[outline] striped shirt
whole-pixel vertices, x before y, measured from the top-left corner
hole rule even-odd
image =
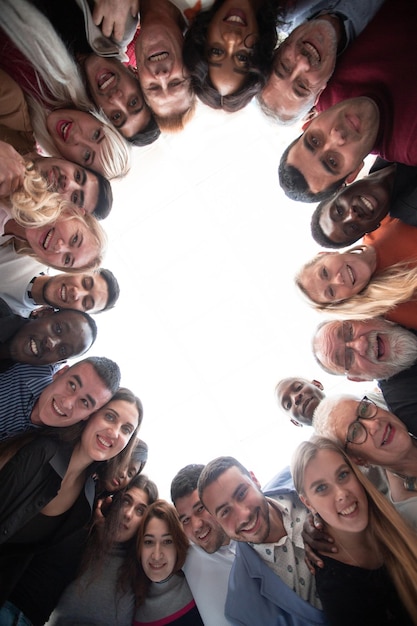
[[[31,415],[34,406],[44,388],[52,382],[54,373],[60,368],[55,364],[49,364],[40,366],[18,363],[0,374],[0,440],[6,439],[17,434],[37,427],[31,421]]]

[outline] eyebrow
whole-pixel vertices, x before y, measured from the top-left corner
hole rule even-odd
[[[84,168],[80,168],[81,178],[80,185],[82,186],[86,183],[87,177],[87,176],[86,172]]]
[[[82,208],[84,207],[85,195],[83,190],[81,189],[80,188],[79,195],[79,199],[80,205],[78,205]]]
[[[348,464],[344,462],[335,470],[334,475],[335,477],[339,474],[341,470],[346,468],[350,469]],[[327,482],[325,478],[321,478],[312,482],[309,488],[310,489],[314,488],[314,486],[318,485],[324,482]]]

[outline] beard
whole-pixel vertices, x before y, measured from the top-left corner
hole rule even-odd
[[[389,378],[403,370],[408,369],[417,359],[417,338],[413,333],[406,329],[398,326],[394,326],[384,331],[385,335],[389,342],[390,348],[390,358],[382,362],[375,362],[375,370],[373,373],[375,379],[384,379]],[[371,344],[377,341],[377,336],[382,333],[377,331],[372,331],[368,336]]]

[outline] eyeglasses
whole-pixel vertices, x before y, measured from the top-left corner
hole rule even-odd
[[[365,395],[359,403],[357,410],[357,416],[354,422],[351,423],[348,428],[344,446],[344,451],[347,452],[347,447],[349,443],[359,445],[363,444],[367,440],[368,432],[366,428],[359,420],[370,420],[376,417],[378,410],[378,408],[376,404]]]
[[[345,373],[348,373],[352,366],[354,362],[354,350],[345,345],[353,340],[354,331],[351,322],[344,321],[342,324],[342,338],[345,344],[344,353],[344,367]]]

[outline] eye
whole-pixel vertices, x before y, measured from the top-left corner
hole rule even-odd
[[[80,183],[81,183],[82,179],[82,176],[80,170],[76,169],[78,170],[75,170],[74,177],[75,182]]]
[[[59,353],[61,358],[64,359],[68,358],[68,352],[66,346],[61,346],[59,350]]]
[[[76,205],[79,206],[80,206],[80,197],[78,193],[78,191],[74,191],[72,195],[71,196],[71,202]]]
[[[106,413],[105,414],[105,419],[113,422],[115,419],[114,413],[108,412]]]
[[[247,492],[247,488],[245,487],[238,491],[237,496],[237,500],[239,501],[243,500]]]
[[[190,522],[190,518],[189,517],[185,517],[185,518],[181,520],[181,521],[184,527],[186,525]]]
[[[339,474],[338,479],[341,481],[345,480],[348,476],[349,478],[350,472],[347,470],[342,470]]]
[[[297,392],[301,390],[302,389],[302,385],[300,384],[299,384],[295,386],[295,391]]]
[[[315,487],[315,492],[318,493],[324,493],[327,488],[327,487],[323,482]]]
[[[123,433],[128,435],[132,434],[133,430],[133,428],[129,425],[123,425],[122,428]]]
[[[319,139],[313,135],[314,136],[310,136],[310,144],[315,147],[318,147],[320,144]]]
[[[221,511],[220,516],[222,518],[226,518],[228,515],[230,511],[231,510],[227,507],[226,507]]]
[[[218,48],[212,47],[214,48],[209,48],[208,52],[209,56],[214,57],[219,57],[223,55],[224,53],[224,51]]]
[[[111,117],[112,122],[113,121],[118,121],[121,117],[121,113],[119,112],[114,113]]]
[[[151,546],[152,544],[152,540],[148,539],[145,539],[144,542],[143,542],[145,546]]]
[[[81,403],[85,406],[84,407],[88,409],[89,407],[89,403],[87,399],[86,398],[82,398],[84,399],[81,399]]]
[[[60,323],[56,323],[54,327],[54,330],[57,335],[60,335],[62,332],[62,327]]]
[[[325,268],[327,267],[323,267],[321,273],[322,278],[327,280],[329,278],[329,274],[327,269]]]
[[[92,136],[92,140],[96,142],[97,142],[101,135],[101,127],[100,127],[93,132]]]
[[[290,410],[292,405],[291,400],[288,400],[288,401],[284,403],[284,409],[286,410]]]
[[[245,66],[249,64],[249,55],[245,53],[237,53],[236,56],[237,60],[241,63],[245,65]]]
[[[338,168],[338,162],[336,158],[332,156],[329,156],[327,160],[329,166],[334,170]]]
[[[136,515],[140,517],[142,517],[144,514],[146,510],[146,508],[142,507],[138,507],[136,510]]]
[[[161,86],[157,84],[153,85],[150,85],[152,86],[148,87],[147,91],[156,92],[161,91]]]
[[[166,539],[163,541],[164,545],[169,545],[173,544],[173,540],[171,539]]]
[[[71,246],[75,246],[77,243],[79,239],[79,233],[77,232],[71,239],[71,243],[70,241]]]
[[[335,297],[335,293],[333,288],[331,287],[330,287],[326,290],[327,294],[327,297],[330,299],[334,299]]]
[[[200,514],[204,512],[205,510],[205,509],[204,505],[201,504],[197,509],[197,513]]]
[[[82,158],[85,163],[88,163],[90,161],[91,157],[91,151],[89,150],[85,150],[85,151]]]
[[[342,216],[344,215],[344,211],[342,207],[339,205],[335,205],[335,210],[337,214],[337,215]]]
[[[94,281],[92,277],[88,276],[86,276],[83,280],[83,287],[87,290],[91,290],[94,285]]]
[[[76,389],[76,385],[72,381],[68,381],[70,382],[68,383],[70,388],[70,390],[74,392]]]
[[[128,106],[133,107],[135,107],[136,106],[138,102],[138,98],[136,97],[135,97],[131,99],[128,105]]]

